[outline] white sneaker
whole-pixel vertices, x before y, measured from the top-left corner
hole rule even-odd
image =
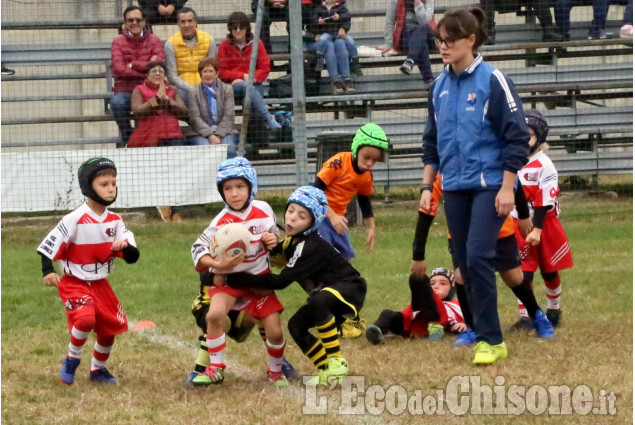
[[[394,50],[392,47],[391,49],[384,53],[383,54],[384,57],[387,57],[399,55],[399,52]]]
[[[628,38],[632,39],[633,37],[633,26],[631,25],[623,25],[620,30],[620,38]]]

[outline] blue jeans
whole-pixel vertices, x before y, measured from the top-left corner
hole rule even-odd
[[[332,225],[329,219],[325,218],[318,228],[317,230],[321,237],[335,247],[345,259],[349,260],[355,257],[355,253],[350,241],[349,233],[342,235],[338,233]]]
[[[497,309],[497,294],[494,261],[496,250],[496,242],[505,217],[499,217],[495,209],[495,199],[499,189],[483,189],[480,190],[444,191],[444,206],[448,227],[452,238],[453,258],[458,264],[463,279],[468,300],[473,315],[474,329],[477,335],[477,341],[484,341],[491,345],[500,344],[503,340]]]
[[[123,92],[114,92],[110,102],[111,108],[116,122],[118,126],[119,130],[122,147],[126,146],[133,130],[132,129],[130,118],[131,110],[131,93]]]
[[[633,25],[633,0],[629,0],[627,4],[625,9],[624,14],[622,25]]]
[[[554,12],[557,29],[559,33],[564,35],[567,40],[570,38],[570,15],[572,7],[576,4],[575,0],[552,0],[554,7]],[[597,31],[605,28],[609,7],[609,0],[594,0],[592,5],[593,9],[593,19],[591,23],[591,30]]]
[[[407,54],[407,58],[417,65],[422,76],[424,82],[428,82],[433,81],[434,77],[432,72],[428,49],[428,39],[433,39],[434,33],[427,23],[416,27],[408,31],[404,30],[400,39],[400,50]]]
[[[253,84],[253,89],[250,94],[251,111],[257,115],[268,121],[271,117],[266,104],[264,102],[262,84]],[[246,93],[247,86],[247,82],[243,81],[232,85],[234,93],[235,100],[237,104],[242,104]]]
[[[345,78],[350,78],[350,69],[349,48],[351,41],[347,47],[346,39],[336,38],[328,33],[323,33],[319,40],[309,45],[308,48],[309,52],[315,53],[324,57],[330,80],[335,80]],[[352,44],[355,48],[355,53],[357,50],[353,40]],[[348,37],[352,42],[352,38]]]
[[[227,159],[233,158],[237,156],[237,152],[239,141],[239,134],[235,133],[231,133],[226,135],[222,140],[221,138],[221,144],[227,145]],[[188,140],[190,145],[208,145],[210,144],[208,139],[199,135],[197,135]]]

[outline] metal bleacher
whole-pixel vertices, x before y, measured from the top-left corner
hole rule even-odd
[[[485,58],[511,77],[526,107],[535,107],[545,112],[552,128],[549,141],[554,149],[556,162],[562,161],[562,174],[592,171],[632,172],[632,123],[633,69],[631,40],[582,40],[586,34],[586,22],[573,22],[571,42],[543,43],[540,39],[539,27],[525,16],[520,23],[497,25],[497,44],[480,48]],[[2,77],[3,129],[2,148],[14,149],[78,148],[97,145],[112,146],[117,142],[116,129],[109,107],[112,84],[109,41],[84,41],[73,44],[63,43],[4,44],[3,36],[2,63],[19,71],[14,75]],[[375,172],[375,181],[393,184],[410,184],[421,178],[420,145],[427,109],[427,95],[419,75],[402,75],[397,68],[404,56],[385,58],[361,58],[365,75],[356,79],[356,95],[332,96],[327,78],[322,78],[317,95],[306,97],[309,162],[315,162],[315,142],[322,132],[352,133],[362,124],[371,119],[384,126],[392,141],[390,160]],[[294,160],[292,155],[284,158],[278,153],[293,151],[293,144],[273,144],[263,141],[262,145],[250,149],[249,154],[261,164],[262,187],[294,187]],[[75,31],[79,29],[100,29],[115,37],[119,21],[115,19],[94,19],[75,22],[66,20],[23,23],[2,23],[3,33],[28,29]],[[289,60],[286,36],[273,38],[275,69],[282,69]],[[352,34],[359,46],[376,46],[382,43],[381,33],[358,30],[354,24]],[[292,99],[269,97],[265,101],[274,109],[288,109]],[[381,18],[386,11],[370,9],[353,16],[357,19]],[[199,25],[225,23],[224,16],[200,16]],[[432,51],[431,58],[436,73],[440,70],[441,62],[438,54]],[[608,21],[609,30],[619,29],[619,21]],[[99,131],[85,131],[85,126],[99,124]],[[47,90],[21,90],[27,87],[43,87]],[[386,118],[382,111],[394,112],[393,118]],[[324,113],[332,114],[333,119],[324,122]],[[273,72],[270,78],[281,77],[283,72]],[[609,155],[606,161],[600,165],[601,155]],[[30,108],[35,102],[48,107]]]

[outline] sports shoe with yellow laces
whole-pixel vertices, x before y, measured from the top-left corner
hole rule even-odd
[[[341,331],[342,337],[346,338],[353,339],[357,338],[363,335],[366,331],[366,321],[363,319],[346,319],[341,326]]]
[[[473,364],[491,364],[495,362],[500,359],[503,359],[507,357],[507,350],[506,346],[504,342],[496,345],[491,345],[483,341],[479,341],[474,348],[475,356],[474,354]]]

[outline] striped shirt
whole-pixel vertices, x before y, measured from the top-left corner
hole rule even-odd
[[[116,240],[124,240],[135,247],[136,244],[133,233],[126,228],[120,216],[106,209],[102,215],[96,214],[86,203],[62,218],[56,227],[47,235],[38,248],[38,252],[54,261],[58,261],[64,274],[73,276],[85,281],[93,281],[107,278],[114,267],[114,257],[124,258],[122,251],[112,251],[112,243]]]

